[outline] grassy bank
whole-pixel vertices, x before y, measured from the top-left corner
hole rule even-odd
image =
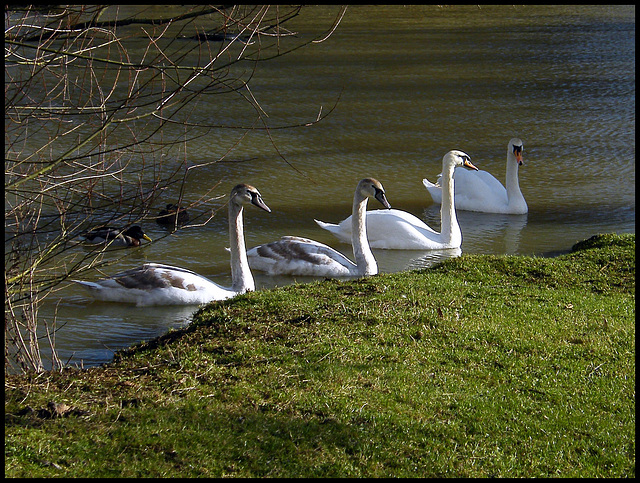
[[[604,235],[578,244],[572,253],[551,259],[514,256],[462,256],[430,269],[350,281],[325,281],[254,293],[201,309],[193,325],[118,354],[115,361],[105,367],[36,376],[8,377],[5,384],[5,476],[137,477],[174,476],[373,477],[391,476],[610,477],[635,476],[635,235]]]

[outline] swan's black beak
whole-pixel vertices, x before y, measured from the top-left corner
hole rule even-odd
[[[265,204],[260,195],[256,193],[252,193],[252,196],[251,203],[256,206],[268,212],[271,212],[271,209]]]
[[[381,189],[376,189],[375,197],[385,208],[390,209],[391,209],[391,205],[390,204],[387,200],[384,191],[380,190]]]

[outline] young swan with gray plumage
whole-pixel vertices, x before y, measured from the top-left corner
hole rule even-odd
[[[255,290],[254,280],[247,259],[243,230],[243,205],[252,204],[266,211],[271,212],[268,206],[264,203],[258,190],[248,184],[238,184],[231,192],[229,203],[229,226],[232,287],[223,287],[196,273],[182,268],[156,263],[147,263],[137,268],[125,271],[106,279],[93,282],[73,280],[89,290],[95,299],[104,301],[134,303],[140,306],[157,305],[188,305],[202,304],[217,300],[223,300],[245,292]]]
[[[265,272],[271,275],[295,275],[300,276],[337,277],[362,276],[374,275],[378,273],[377,263],[369,246],[366,227],[366,210],[368,198],[373,197],[389,210],[391,208],[386,198],[384,188],[380,182],[372,178],[364,178],[358,184],[355,191],[352,212],[352,241],[355,263],[341,253],[326,245],[309,239],[291,236],[283,236],[280,240],[255,247],[246,252],[251,269]]]

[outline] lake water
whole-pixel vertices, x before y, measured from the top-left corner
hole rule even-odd
[[[251,82],[252,92],[274,126],[308,121],[336,106],[328,117],[312,127],[247,134],[237,147],[238,132],[223,129],[188,144],[187,157],[192,164],[215,160],[231,150],[225,161],[208,166],[187,182],[187,201],[221,182],[215,193],[225,196],[236,183],[246,182],[258,187],[273,213],[245,209],[245,233],[248,247],[287,235],[306,235],[351,255],[351,248],[315,225],[313,218],[336,223],[349,215],[355,186],[362,177],[375,177],[383,183],[392,207],[414,213],[439,230],[439,212],[422,184],[422,178],[436,180],[445,153],[453,148],[467,152],[476,166],[504,181],[507,141],[516,136],[524,140],[524,165],[520,170],[520,186],[529,206],[529,214],[518,216],[457,212],[463,235],[462,253],[550,255],[569,250],[574,243],[601,232],[635,233],[635,6],[357,6],[349,8],[337,30],[327,41],[306,47],[282,58],[259,64]],[[114,351],[188,323],[196,307],[168,307],[148,308],[94,302],[80,287],[70,285],[44,304],[39,313],[50,320],[57,313],[56,345],[61,359],[89,366],[111,361]],[[151,260],[186,267],[225,285],[230,285],[227,223],[224,208],[210,223],[163,238],[164,231],[150,220],[143,228],[157,243],[150,244],[109,268],[110,274]],[[453,254],[447,252],[374,251],[381,273],[424,267]],[[310,7],[286,26],[307,36],[319,32],[338,11],[338,7]],[[249,121],[252,116],[219,98],[197,113],[204,118]],[[258,290],[309,279],[255,275]]]

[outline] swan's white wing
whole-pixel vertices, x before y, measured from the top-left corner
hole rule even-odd
[[[367,211],[366,223],[367,227],[367,237],[371,248],[390,249],[434,249],[443,248],[442,236],[413,214],[398,209],[387,209],[385,210],[373,210]],[[332,225],[329,231],[341,240],[351,244],[351,215],[337,225]],[[319,226],[327,229],[320,221]]]
[[[329,277],[353,275],[356,265],[342,254],[327,245],[305,238],[290,236],[285,236],[279,240],[252,248],[246,252],[251,269],[258,270],[274,275],[279,274],[305,276],[325,276]]]
[[[330,232],[340,240],[340,241],[351,244],[351,235],[352,231],[351,226],[351,215],[349,217],[338,224],[327,223],[317,220],[313,219],[320,227]]]
[[[381,240],[400,237],[407,234],[406,232],[413,234],[416,228],[419,232],[423,230],[427,233],[437,233],[417,217],[405,211],[394,209],[386,209],[384,210],[373,210],[367,211],[366,223],[367,229],[367,237],[372,248],[387,248],[385,247],[376,247],[370,243],[375,240]],[[351,215],[338,224],[332,224],[326,223],[316,220],[319,226],[329,231],[342,241],[351,244],[352,232],[352,217]]]
[[[387,210],[372,210],[367,212],[367,228],[369,231],[369,226],[377,231],[388,227],[391,228],[402,227],[408,224],[412,226],[431,233],[436,233],[433,229],[426,224],[423,220],[408,212],[396,209],[389,209]],[[371,221],[371,225],[369,225],[369,221]]]
[[[437,204],[441,204],[442,198],[442,189],[440,183],[440,179],[441,175],[439,175],[438,179],[435,184],[431,182],[426,178],[422,180],[425,187],[427,189],[433,200]]]
[[[367,234],[371,248],[394,249],[431,249],[442,248],[442,236],[413,214],[401,210],[391,209],[389,210],[374,210],[367,212]]]
[[[460,167],[455,169],[454,182],[454,199],[456,209],[471,211],[492,212],[503,212],[508,203],[507,192],[502,183],[487,171],[470,171]],[[435,184],[426,179],[423,179],[423,184],[429,192],[435,204],[441,204],[442,200],[442,189],[438,180]]]
[[[500,212],[508,205],[508,198],[506,189],[495,177],[486,171],[470,171],[459,168],[456,168],[454,181],[455,205],[457,209],[472,211],[493,212]]]
[[[481,180],[484,185],[484,189],[496,193],[503,192],[507,193],[502,183],[494,176],[488,172],[482,170],[474,171],[470,171],[460,168],[456,168],[456,174],[455,181],[457,185],[461,179],[465,179],[464,183],[474,179],[476,180]],[[458,176],[458,171],[465,173],[466,174]]]
[[[462,168],[456,168],[454,177],[456,198],[460,195],[470,197],[468,198],[476,197],[480,200],[488,201],[493,199],[501,201],[507,202],[507,195],[506,190],[502,183],[487,171],[469,171]]]
[[[192,271],[177,267],[162,264],[148,263],[139,267],[119,273],[109,278],[94,282],[76,281],[91,291],[93,296],[97,299],[106,301],[134,303],[138,305],[171,305],[200,304],[228,298],[237,294],[233,290],[222,287]]]

